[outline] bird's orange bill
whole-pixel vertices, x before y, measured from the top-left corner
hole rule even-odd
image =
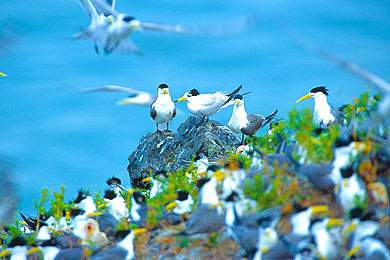
[[[349,259],[350,258],[358,252],[360,251],[360,246],[355,246],[355,247],[348,251],[345,255],[346,259]]]
[[[183,96],[183,97],[180,98],[175,101],[176,102],[187,100],[187,98]]]
[[[128,104],[132,103],[132,99],[128,98],[126,99],[124,99],[117,102],[117,104]]]
[[[0,72],[0,76],[6,77],[8,76],[4,73]]]
[[[145,178],[141,181],[146,182],[151,182],[152,181],[150,177],[146,177],[148,178]]]
[[[137,236],[141,234],[146,232],[148,230],[145,228],[138,228],[133,230],[134,234],[134,236]]]
[[[312,214],[317,214],[327,212],[329,209],[330,208],[326,205],[319,205],[317,206],[313,206],[312,209]]]
[[[41,252],[41,248],[40,250],[39,247],[34,247],[30,249],[26,252],[26,255],[32,255],[30,254]]]
[[[100,212],[94,212],[87,215],[88,218],[102,215],[104,213]]]
[[[303,100],[313,97],[314,96],[310,93],[306,95],[297,100],[296,103],[297,103]]]
[[[0,258],[2,258],[12,253],[10,252],[12,251],[10,251],[6,249],[1,252],[0,253]]]
[[[327,225],[329,227],[342,226],[344,223],[343,219],[337,218],[330,218]]]
[[[179,205],[175,202],[171,202],[173,203],[169,203],[166,207],[166,209],[169,211],[171,211],[177,206]]]
[[[169,90],[165,88],[163,91],[165,94],[169,95]]]

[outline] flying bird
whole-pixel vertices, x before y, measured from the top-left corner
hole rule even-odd
[[[242,133],[242,139],[241,143],[243,143],[244,135],[252,136],[255,135],[258,130],[271,122],[271,121],[275,116],[279,110],[276,110],[271,114],[265,117],[263,115],[247,113],[245,110],[244,101],[242,95],[237,94],[234,99],[235,103],[232,115],[228,123],[230,130],[235,133]]]

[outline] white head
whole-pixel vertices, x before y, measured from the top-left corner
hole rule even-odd
[[[314,98],[315,102],[322,101],[326,101],[327,103],[328,89],[325,88],[327,87],[322,86],[316,87],[310,90],[310,92],[296,101],[297,103],[303,100],[310,98]]]
[[[170,96],[168,86],[167,84],[160,84],[158,87],[158,96],[166,95]]]

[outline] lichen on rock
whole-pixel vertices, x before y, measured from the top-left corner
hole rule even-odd
[[[214,120],[209,120],[206,124],[200,117],[190,116],[184,123],[180,125],[176,133],[166,131],[146,134],[141,140],[137,148],[129,157],[129,164],[127,168],[132,186],[133,187],[144,187],[143,178],[150,176],[150,173],[159,170],[165,170],[168,172],[174,172],[184,166],[197,155],[199,156],[203,155],[207,157],[210,161],[214,161],[226,156],[237,148],[240,142],[239,138],[234,135],[227,127]]]

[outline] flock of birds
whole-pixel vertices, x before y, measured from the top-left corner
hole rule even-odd
[[[367,185],[358,174],[361,155],[368,144],[357,141],[353,130],[349,125],[341,125],[340,135],[333,144],[333,161],[328,164],[305,163],[296,161],[286,147],[294,144],[281,144],[278,153],[263,154],[250,144],[239,146],[236,153],[251,159],[250,168],[246,170],[238,159],[230,159],[221,164],[210,163],[206,158],[198,158],[194,163],[196,170],[193,174],[188,174],[188,182],[195,181],[198,189],[196,200],[188,190],[176,187],[176,199],[165,205],[158,217],[158,225],[151,227],[148,222],[148,202],[158,199],[169,183],[169,175],[163,171],[154,172],[152,176],[143,180],[153,185],[148,193],[122,187],[120,179],[113,177],[106,180],[109,188],[105,191],[104,200],[95,202],[90,194],[81,192],[59,219],[43,214],[36,218],[28,217],[22,214],[23,236],[14,237],[0,254],[0,258],[10,254],[12,259],[41,259],[38,251],[42,252],[44,260],[81,259],[135,259],[134,246],[134,237],[157,228],[167,230],[171,226],[180,224],[182,228],[169,230],[166,236],[190,236],[224,231],[225,236],[238,244],[247,259],[362,259],[390,259],[389,245],[390,235],[388,222],[390,218],[388,165],[390,161],[389,147],[383,146],[376,153],[382,153],[381,162],[384,166],[384,174],[374,182]],[[293,177],[306,181],[312,189],[331,196],[341,209],[342,215],[337,218],[330,217],[330,205],[314,205],[306,206],[295,201],[292,209],[287,211],[280,206],[256,212],[248,212],[248,205],[255,210],[257,203],[243,191],[247,181],[252,182],[257,175],[262,177],[265,190],[272,188],[272,176],[264,174],[264,170],[271,171],[285,163]],[[190,112],[207,119],[229,103],[234,103],[233,115],[228,125],[233,131],[248,135],[260,125],[271,121],[276,111],[267,117],[247,114],[244,109],[240,86],[231,93],[200,94],[197,90],[188,91],[176,101],[186,100]],[[346,124],[339,118],[340,111],[331,108],[327,101],[328,93],[326,87],[316,87],[298,101],[311,97],[315,99],[314,121],[325,130],[330,123]],[[168,123],[174,117],[175,109],[166,84],[161,84],[158,88],[157,99],[150,105],[150,114],[157,124]],[[292,230],[283,234],[277,231],[277,226],[283,217],[287,217]],[[28,243],[29,233],[35,236],[34,243]],[[127,203],[124,194],[131,196],[131,203]]]
[[[89,17],[90,23],[89,27],[83,31],[71,37],[76,40],[83,39],[91,40],[94,44],[96,53],[99,53],[99,47],[103,47],[105,54],[109,54],[115,51],[122,53],[128,53],[143,54],[139,49],[128,37],[131,33],[138,29],[143,30],[160,31],[172,33],[182,33],[219,35],[237,33],[248,29],[253,22],[255,15],[246,16],[242,19],[232,19],[232,23],[224,25],[211,25],[200,27],[194,27],[179,25],[170,25],[149,23],[143,22],[128,14],[121,13],[115,10],[115,0],[77,0],[81,5]]]

